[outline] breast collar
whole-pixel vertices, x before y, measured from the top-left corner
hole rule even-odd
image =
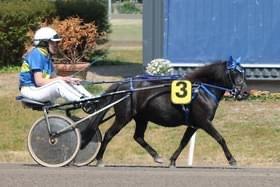
[[[223,87],[210,84],[204,83],[199,83],[198,86],[198,88],[200,88],[204,90],[215,102],[216,103],[220,102],[219,101],[219,98],[215,95],[211,89],[211,88],[220,90],[225,91],[231,92],[234,90],[232,89],[231,89]]]

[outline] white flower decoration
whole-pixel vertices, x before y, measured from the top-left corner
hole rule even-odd
[[[171,73],[173,69],[171,66],[171,62],[169,60],[165,59],[162,59],[158,58],[160,59],[155,59],[153,60],[149,63],[148,64],[145,71],[147,71],[145,72],[151,75],[156,75],[161,76],[166,75]]]

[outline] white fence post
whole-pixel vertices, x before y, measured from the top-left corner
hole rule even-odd
[[[195,144],[196,132],[192,135],[192,136],[190,140],[189,152],[188,157],[188,166],[192,166],[194,153]]]
[[[112,1],[110,0],[108,0],[108,20],[110,21],[111,20],[112,8]]]

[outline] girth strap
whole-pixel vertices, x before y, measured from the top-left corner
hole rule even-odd
[[[184,113],[185,123],[189,125],[190,125],[189,117],[190,113],[190,103],[186,105],[180,105],[182,106],[182,110]],[[192,100],[194,100],[197,96],[199,92],[199,88],[200,88],[198,85],[194,84],[192,88]]]

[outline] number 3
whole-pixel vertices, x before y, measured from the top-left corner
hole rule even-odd
[[[191,97],[192,85],[190,81],[186,80],[175,80],[177,81],[173,81],[171,87],[171,101],[175,104],[187,104],[191,101]]]

